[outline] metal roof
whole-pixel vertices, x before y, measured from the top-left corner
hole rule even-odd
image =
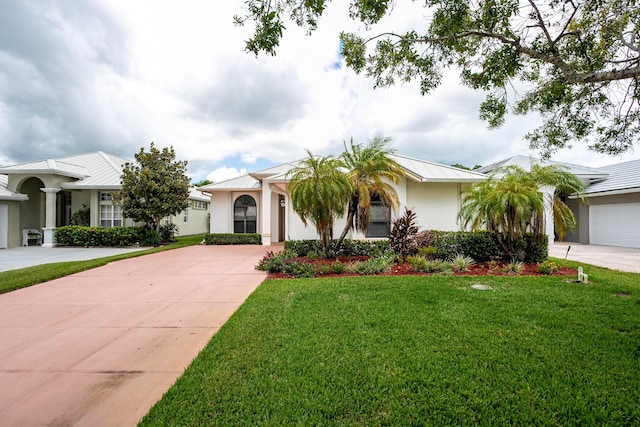
[[[63,158],[59,160],[66,162],[81,165],[87,169],[89,173],[87,177],[77,181],[63,183],[62,187],[66,189],[118,189],[121,185],[121,178],[123,167],[129,160],[111,155],[99,151],[97,152],[87,153]]]
[[[20,164],[2,167],[0,167],[0,174],[52,174],[76,178],[82,178],[88,175],[87,169],[81,165],[66,162],[61,159],[48,159],[45,160]]]
[[[544,166],[549,165],[554,165],[567,168],[572,174],[587,182],[595,180],[605,179],[608,175],[608,173],[600,168],[594,168],[568,163],[552,161],[545,161],[541,159],[529,156],[521,155],[517,155],[478,169],[475,171],[486,174],[489,174],[500,168],[508,166],[519,166],[526,170],[530,169],[532,165],[537,164]]]
[[[420,182],[480,182],[486,180],[487,176],[481,173],[476,172],[431,162],[394,154],[391,157],[404,168],[408,175],[408,177]]]
[[[244,175],[242,176],[211,184],[202,187],[198,187],[198,190],[207,193],[211,193],[219,191],[243,191],[260,189],[261,185],[260,181],[248,175]]]
[[[28,200],[28,196],[24,194],[14,192],[7,187],[8,183],[8,176],[0,174],[0,200],[14,200],[19,201]]]
[[[598,168],[608,174],[608,178],[602,181],[597,182],[591,185],[585,190],[585,194],[592,197],[594,196],[626,193],[633,192],[640,192],[640,160],[634,160],[606,166]]]

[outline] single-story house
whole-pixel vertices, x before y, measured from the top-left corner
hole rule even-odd
[[[293,210],[289,201],[287,172],[296,166],[298,161],[279,165],[236,178],[197,188],[202,192],[211,194],[211,233],[261,233],[263,245],[290,240],[318,238],[315,228],[312,224],[305,225]],[[393,155],[393,159],[402,166],[406,175],[396,188],[401,208],[405,206],[416,212],[418,225],[424,229],[451,230],[460,230],[457,219],[461,200],[461,191],[464,187],[487,179],[486,175],[471,171],[399,155]],[[368,235],[350,234],[349,238],[372,238],[387,237],[389,233],[389,215],[393,218],[401,214],[403,209],[399,212],[386,212],[381,202],[374,202],[371,213]],[[335,225],[334,230],[342,230],[345,224],[344,219],[339,219]]]
[[[544,162],[542,160],[526,156],[515,156],[499,162],[476,170],[488,174],[500,167],[511,165],[517,165],[527,169],[534,163],[541,164],[555,164],[566,168],[579,178],[585,185],[584,195],[586,199],[586,203],[581,203],[575,195],[564,195],[564,201],[573,211],[578,223],[578,228],[572,233],[568,233],[565,237],[565,241],[586,244],[604,245],[640,248],[640,160],[630,161],[597,168],[586,167],[574,164],[550,161]]]
[[[113,204],[110,192],[120,190],[123,166],[128,160],[99,151],[56,159],[50,159],[0,167],[0,248],[8,248],[32,244],[41,244],[47,247],[54,246],[54,232],[56,227],[69,225],[73,214],[83,209],[89,208],[90,225],[112,227],[116,226],[133,225],[132,221],[122,217],[121,208]],[[192,188],[188,208],[175,217],[167,218],[166,221],[178,224],[180,235],[208,233],[210,197]]]

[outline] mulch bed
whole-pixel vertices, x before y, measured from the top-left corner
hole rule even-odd
[[[507,271],[508,262],[485,262],[476,264],[469,266],[469,271],[451,273],[456,276],[515,276]],[[434,275],[431,273],[423,273],[415,272],[409,262],[394,264],[388,272],[378,274],[384,276],[423,275]],[[523,268],[521,272],[518,276],[544,276],[544,274],[538,273],[538,264],[523,264]],[[552,276],[572,276],[577,275],[577,269],[561,266],[558,271],[554,272]],[[329,260],[321,258],[310,260],[303,257],[299,258],[302,262],[316,265],[333,263],[336,260]],[[349,257],[340,256],[335,259],[347,264],[351,262],[367,260],[370,257],[364,256],[357,257],[353,256]],[[345,272],[341,274],[320,274],[316,277],[334,277],[357,276],[359,274],[352,274]],[[291,277],[281,273],[269,273],[268,277],[273,279],[286,278]]]

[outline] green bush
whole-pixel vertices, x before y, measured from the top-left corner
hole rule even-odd
[[[449,274],[454,270],[452,263],[438,259],[430,260],[420,256],[411,256],[407,258],[408,261],[416,272]]]
[[[470,257],[478,262],[485,262],[495,260],[510,261],[513,257],[528,263],[535,263],[545,261],[548,256],[548,241],[546,235],[536,235],[528,232],[521,240],[514,242],[517,254],[507,253],[501,244],[496,233],[484,231],[469,232],[465,231],[451,232],[429,230],[418,233],[417,240],[420,247],[432,247],[436,248],[435,258],[442,259],[454,259],[457,254]]]
[[[335,240],[330,243],[330,250],[334,252],[336,256],[379,256],[389,249],[389,244],[388,240],[365,241],[366,240],[353,240],[345,239],[340,248],[336,249],[336,241]],[[285,242],[285,250],[290,250],[298,256],[307,256],[311,253],[319,254],[323,252],[320,240],[289,240]]]
[[[541,274],[548,275],[552,274],[558,271],[559,270],[559,266],[555,263],[549,260],[537,264],[539,265],[537,267],[537,272]]]
[[[240,233],[236,234],[232,233],[215,233],[213,234],[209,234],[204,237],[204,243],[207,245],[256,245],[261,244],[261,238],[260,234],[254,233]]]
[[[155,231],[140,227],[109,227],[69,226],[56,227],[55,238],[58,246],[105,247],[122,247],[138,245],[147,246],[154,245],[149,243],[149,231],[155,232]]]
[[[389,271],[391,266],[395,263],[396,259],[395,254],[390,254],[386,253],[380,256],[373,257],[365,261],[357,261],[346,266],[346,271],[353,274],[372,275],[379,274],[383,272]]]

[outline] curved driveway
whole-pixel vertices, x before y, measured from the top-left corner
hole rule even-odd
[[[0,418],[2,425],[40,425],[133,426],[173,383],[219,328],[267,275],[253,268],[269,248],[262,246],[193,246],[120,261],[39,285],[0,295]]]

